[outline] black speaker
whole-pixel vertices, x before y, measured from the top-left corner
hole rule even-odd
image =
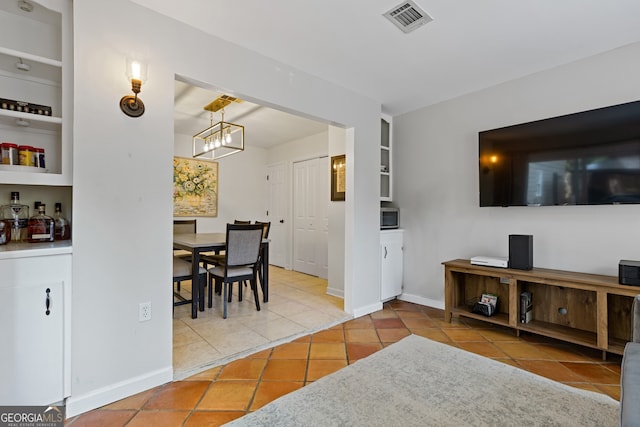
[[[526,270],[531,270],[533,267],[533,235],[509,235],[509,267],[513,269]]]
[[[619,260],[619,284],[626,285],[636,286],[640,286],[640,261],[624,260]]]

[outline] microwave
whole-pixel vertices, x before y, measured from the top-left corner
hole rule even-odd
[[[384,207],[380,209],[380,229],[394,229],[399,228],[399,209],[390,207]]]

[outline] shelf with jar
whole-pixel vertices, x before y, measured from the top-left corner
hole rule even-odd
[[[41,150],[44,165],[39,166],[37,162],[15,163],[3,156],[0,168],[0,182],[8,184],[43,185],[71,185],[72,134],[71,127],[71,109],[72,65],[71,2],[67,0],[58,0],[54,2],[28,2],[29,8],[18,2],[7,2],[0,5],[0,143],[4,143]]]
[[[392,201],[392,144],[391,121],[390,117],[383,116],[381,120],[381,131],[380,154],[380,201]]]

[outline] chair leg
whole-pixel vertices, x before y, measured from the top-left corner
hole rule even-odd
[[[198,283],[199,289],[199,295],[198,299],[199,299],[198,303],[199,305],[200,311],[204,311],[205,303],[205,291],[206,279],[206,275],[202,274],[199,277]]]
[[[252,290],[254,295],[254,299],[257,311],[261,311],[258,294],[257,287],[256,279],[255,278],[251,280],[251,288]]]
[[[224,289],[223,302],[223,318],[226,319],[227,317],[227,295],[229,291],[229,287],[227,282],[224,282],[223,285]]]

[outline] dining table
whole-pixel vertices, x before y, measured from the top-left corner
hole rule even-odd
[[[191,252],[192,272],[192,295],[193,300],[192,309],[192,318],[197,318],[197,311],[204,311],[205,300],[204,295],[200,295],[200,287],[193,284],[198,283],[199,277],[200,257],[202,253],[211,252],[218,253],[226,248],[226,232],[219,233],[177,233],[173,235],[173,247]],[[261,244],[262,246],[262,253],[260,269],[262,274],[260,284],[263,294],[263,302],[268,302],[269,239],[263,239]]]

